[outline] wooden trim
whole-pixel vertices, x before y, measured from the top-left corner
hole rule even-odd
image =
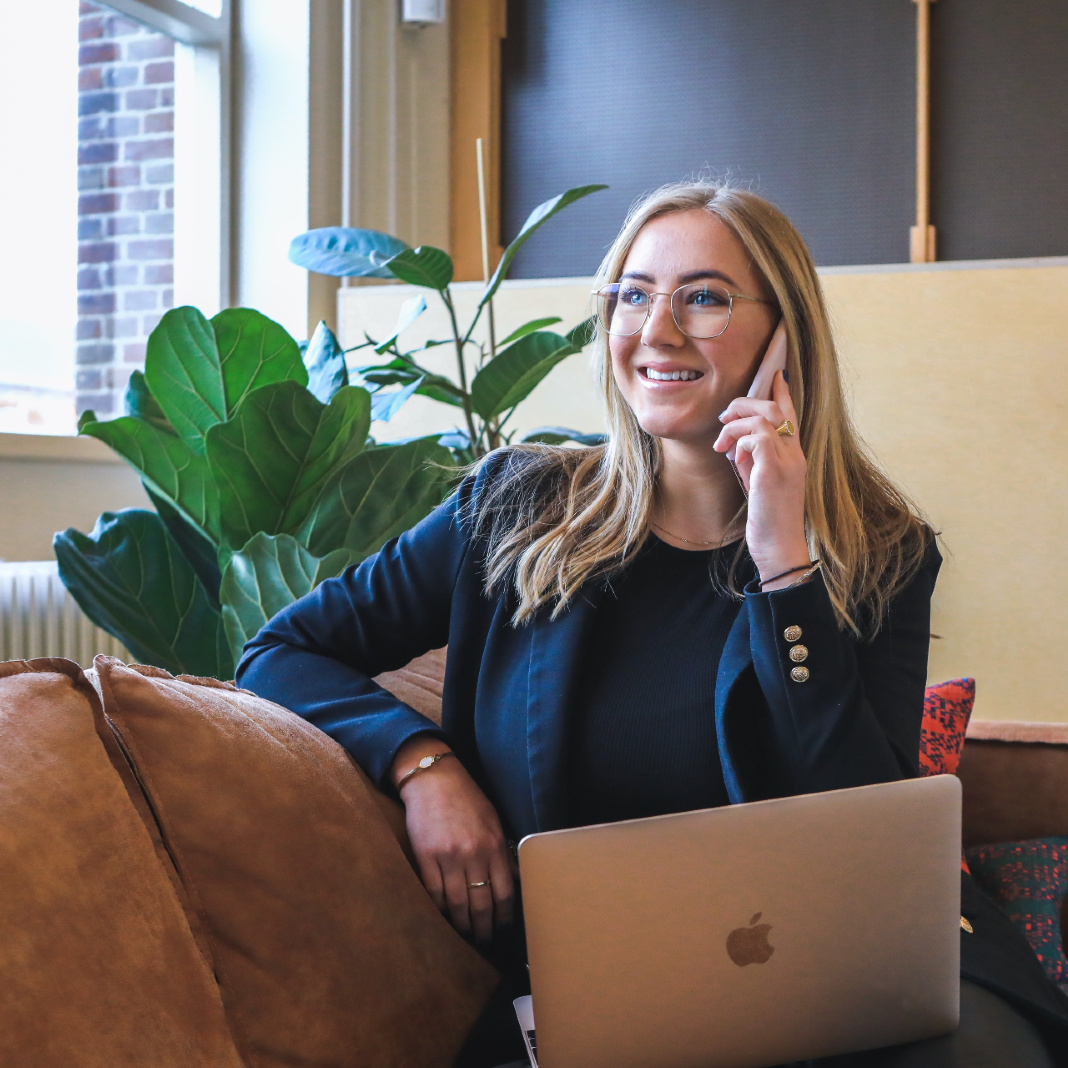
[[[1032,722],[971,720],[965,736],[968,741],[996,742],[1025,744],[1068,745],[1068,723],[1040,723]]]
[[[933,0],[914,0],[917,6],[916,135],[916,225],[910,228],[910,260],[914,263],[934,262],[936,255],[936,232],[930,221],[930,4]]]
[[[506,0],[451,0],[450,9],[451,93],[451,141],[450,252],[455,265],[455,276],[458,281],[482,280],[482,267],[478,186],[476,163],[476,139],[482,137],[486,158],[487,206],[491,267],[495,266],[503,252],[500,242],[501,41],[506,35]]]

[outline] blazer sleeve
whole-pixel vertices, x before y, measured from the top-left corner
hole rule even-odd
[[[791,781],[788,793],[816,792],[916,777],[930,638],[930,602],[942,558],[932,540],[922,567],[891,603],[885,621],[874,638],[867,641],[839,628],[829,595],[820,575],[800,587],[764,593],[747,591],[751,649],[757,677],[768,706],[770,721],[764,735],[777,749],[777,763]]]
[[[236,672],[236,683],[294,711],[338,741],[378,785],[384,785],[397,750],[414,734],[426,733],[447,739],[438,726],[371,680],[382,672],[400,668],[417,656],[447,644],[453,590],[469,541],[461,515],[472,480],[467,480],[458,492],[423,521],[338,578],[329,579],[273,617],[246,646]]]

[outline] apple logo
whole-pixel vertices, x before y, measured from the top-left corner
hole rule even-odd
[[[759,911],[750,919],[748,927],[737,928],[729,933],[726,943],[727,952],[732,962],[741,967],[754,963],[762,964],[767,962],[774,952],[774,947],[768,943],[768,933],[773,927],[769,924],[756,924],[763,914]]]

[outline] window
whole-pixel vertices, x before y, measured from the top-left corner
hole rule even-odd
[[[146,338],[167,308],[187,301],[212,314],[223,303],[222,88],[225,37],[222,1],[203,0],[192,6],[164,0],[158,4],[120,0],[109,6],[92,0],[26,0],[9,11],[9,40],[39,39],[42,25],[49,25],[55,76],[41,79],[39,52],[15,48],[0,72],[6,99],[32,100],[35,106],[16,109],[17,132],[12,142],[29,147],[30,167],[4,168],[0,176],[0,228],[8,253],[0,270],[0,431],[61,434],[74,433],[78,414],[91,408],[103,417],[121,414],[122,396],[131,370],[143,366]]]

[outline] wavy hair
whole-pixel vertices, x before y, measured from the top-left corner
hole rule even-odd
[[[909,499],[875,465],[853,428],[843,393],[838,360],[820,282],[806,244],[782,212],[751,190],[703,181],[666,185],[636,202],[597,273],[595,288],[618,280],[637,234],[648,221],[669,213],[700,209],[717,216],[742,243],[777,305],[789,338],[789,390],[798,415],[800,440],[807,462],[805,499],[806,533],[811,554],[822,561],[823,577],[840,626],[870,637],[880,628],[888,603],[920,568],[933,533]],[[489,594],[511,582],[519,602],[512,621],[517,626],[551,603],[554,619],[587,581],[619,571],[647,540],[655,486],[662,459],[660,442],[642,429],[614,380],[606,331],[598,325],[593,344],[594,363],[606,413],[607,443],[593,448],[569,448],[527,444],[513,447],[474,505],[476,531],[487,538],[486,590]],[[741,597],[734,575],[746,549],[742,542],[724,585],[733,596]]]

